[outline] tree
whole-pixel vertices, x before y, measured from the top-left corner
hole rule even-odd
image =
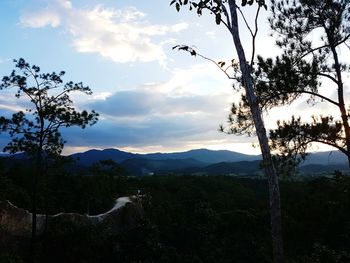
[[[283,54],[273,59],[258,58],[258,67],[255,73],[257,92],[261,107],[265,109],[292,103],[302,96],[309,96],[308,103],[313,105],[321,101],[328,104],[340,113],[336,115],[327,115],[313,116],[309,122],[302,121],[301,117],[294,116],[288,121],[278,121],[277,129],[270,131],[271,146],[280,152],[284,159],[292,158],[301,160],[306,157],[307,151],[314,142],[325,144],[334,147],[347,155],[350,164],[350,126],[349,122],[350,112],[344,97],[344,87],[345,74],[349,72],[350,66],[341,61],[341,47],[345,52],[349,46],[346,42],[350,40],[350,2],[346,0],[301,0],[297,1],[281,0],[274,0],[271,7],[272,15],[269,20],[272,29],[277,39],[276,44],[283,49]],[[327,85],[335,91],[336,96],[325,96],[319,88],[323,85]],[[318,35],[319,39],[311,39],[312,35]]]
[[[280,194],[278,178],[273,162],[269,147],[265,126],[263,121],[262,114],[256,94],[252,74],[252,70],[255,57],[255,40],[258,30],[258,18],[261,7],[267,8],[264,0],[242,0],[242,6],[251,5],[255,2],[258,4],[255,21],[255,31],[250,27],[235,0],[202,0],[198,1],[184,0],[172,0],[171,5],[175,4],[177,11],[181,10],[181,6],[188,5],[190,10],[195,9],[198,15],[202,15],[202,11],[206,10],[215,16],[215,21],[217,25],[222,24],[227,28],[233,39],[234,46],[235,46],[239,61],[237,69],[239,68],[241,76],[238,78],[245,90],[244,101],[242,104],[247,105],[248,109],[243,115],[239,110],[230,115],[230,120],[234,127],[229,127],[229,132],[239,133],[244,132],[239,126],[242,122],[251,124],[248,127],[254,126],[258,138],[263,159],[264,172],[268,179],[270,197],[271,225],[271,231],[274,262],[284,262],[282,233],[281,220],[281,213]],[[244,49],[242,45],[239,33],[238,18],[238,13],[240,13],[252,36],[253,50],[250,62],[247,60]],[[179,49],[190,51],[191,55],[197,55],[197,52],[186,46],[178,46]],[[224,65],[222,61],[217,64],[227,76],[227,68],[223,69]],[[231,66],[235,67],[234,62]]]
[[[38,180],[42,178],[44,174],[45,161],[61,154],[65,143],[60,132],[60,128],[67,127],[76,126],[84,128],[88,125],[92,125],[96,123],[98,119],[98,114],[94,111],[88,112],[84,110],[80,112],[75,109],[72,101],[69,95],[74,92],[82,92],[88,95],[92,94],[91,89],[81,83],[63,82],[62,78],[66,72],[54,73],[41,73],[39,67],[28,63],[22,58],[18,60],[14,60],[15,64],[15,68],[9,76],[4,76],[0,85],[1,90],[12,88],[16,90],[15,96],[27,106],[26,110],[15,113],[9,118],[2,116],[0,119],[0,132],[5,132],[10,135],[11,141],[5,146],[4,151],[12,153],[24,152],[28,157],[33,159],[35,163],[36,171],[32,179],[32,242],[34,242],[36,237],[37,194],[38,184]]]

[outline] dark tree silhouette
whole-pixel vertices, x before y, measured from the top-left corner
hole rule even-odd
[[[305,158],[312,142],[322,143],[334,147],[347,155],[350,164],[350,131],[349,118],[350,114],[349,107],[345,100],[345,75],[350,71],[350,65],[343,62],[341,57],[350,55],[343,54],[349,49],[350,31],[350,2],[346,0],[301,0],[297,1],[280,0],[272,2],[270,24],[277,41],[277,45],[283,49],[283,54],[275,59],[268,59],[258,58],[258,67],[255,72],[257,92],[261,107],[268,109],[277,106],[293,103],[297,98],[308,96],[311,105],[321,101],[340,112],[336,115],[312,116],[311,122],[303,122],[301,118],[293,115],[290,121],[279,121],[277,129],[270,132],[270,137],[272,141],[272,147],[280,152],[284,160],[292,157],[296,160]],[[334,90],[334,96],[326,96],[319,90],[323,82],[329,90]],[[310,35],[319,36],[319,39],[309,37]],[[339,54],[342,46],[343,53]]]
[[[244,88],[245,92],[244,98],[246,103],[241,103],[247,106],[245,113],[233,110],[233,112],[230,116],[230,127],[226,128],[228,133],[233,133],[252,132],[248,129],[240,129],[239,126],[243,122],[250,128],[254,128],[258,138],[263,159],[264,172],[268,179],[270,198],[271,224],[271,231],[274,262],[279,263],[284,262],[281,216],[280,194],[278,178],[273,162],[268,142],[268,138],[262,116],[262,112],[259,106],[258,99],[255,90],[255,84],[253,80],[252,73],[253,64],[255,59],[255,41],[258,30],[258,19],[259,13],[262,7],[267,8],[264,0],[242,0],[241,6],[257,4],[257,9],[255,19],[254,30],[250,27],[240,8],[235,0],[202,0],[198,1],[182,0],[173,0],[170,5],[175,5],[178,12],[184,4],[188,6],[190,10],[196,10],[198,15],[202,15],[202,11],[208,11],[215,17],[215,21],[218,25],[222,24],[227,28],[233,39],[233,41],[238,57],[238,63],[231,62],[231,66],[241,74],[238,78]],[[247,27],[252,37],[253,50],[250,61],[246,57],[239,33],[238,14],[242,15],[243,21]],[[228,77],[228,72],[224,62],[215,63]],[[188,51],[193,55],[197,55],[197,52],[187,46],[176,46],[180,49]],[[236,105],[233,105],[232,109],[236,109]]]
[[[96,123],[98,119],[98,114],[94,111],[89,112],[76,110],[69,95],[74,92],[81,92],[91,96],[92,92],[91,89],[81,83],[63,82],[62,78],[65,74],[64,70],[58,73],[41,73],[39,67],[28,63],[22,58],[15,60],[15,68],[9,76],[3,77],[0,87],[1,90],[8,89],[15,89],[15,95],[19,100],[24,102],[28,105],[26,109],[13,114],[11,118],[0,117],[0,132],[5,132],[10,135],[11,140],[3,150],[12,153],[24,152],[28,157],[34,159],[36,170],[32,179],[32,242],[34,242],[36,237],[37,213],[37,198],[38,180],[43,177],[45,161],[49,158],[60,155],[65,143],[60,132],[60,128],[66,127],[77,126],[84,128],[88,125],[92,125]]]

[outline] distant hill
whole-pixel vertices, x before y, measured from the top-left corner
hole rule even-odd
[[[197,149],[183,152],[139,154],[122,151],[115,149],[105,149],[103,150],[91,150],[81,153],[77,153],[70,156],[77,162],[74,164],[69,164],[67,169],[73,171],[88,171],[88,167],[102,160],[110,159],[120,164],[131,174],[138,175],[174,173],[193,174],[205,174],[210,175],[227,174],[225,175],[234,174],[240,175],[251,174],[261,174],[262,172],[259,166],[261,155],[248,155],[231,151],[223,150],[216,151],[205,149]],[[349,170],[346,156],[337,150],[332,152],[319,152],[311,153],[306,160],[300,166],[300,172],[303,174],[321,174],[325,172],[331,172],[335,170]],[[26,159],[25,154],[7,155],[0,155],[9,164],[16,160]]]
[[[72,156],[80,166],[91,166],[92,164],[101,160],[111,159],[120,164],[132,174],[139,175],[143,175],[155,173],[160,174],[172,172],[207,174],[209,175],[216,174],[258,174],[262,172],[259,166],[260,155],[248,155],[231,151],[223,150],[219,150],[197,149],[183,152],[165,153],[136,154],[115,149],[106,149],[104,150],[92,150],[82,153],[73,154]],[[315,152],[310,154],[306,160],[300,167],[300,173],[307,174],[329,172],[336,170],[348,170],[347,165],[347,159],[345,155],[338,151],[331,152]]]
[[[260,160],[255,160],[257,161],[251,161],[229,162],[223,162],[210,165],[201,169],[201,171],[209,175],[252,175],[261,174],[262,170],[260,168]]]
[[[144,154],[144,158],[156,160],[173,159],[195,159],[201,162],[212,164],[222,162],[232,162],[247,161],[251,161],[261,159],[260,155],[249,155],[231,151],[225,150],[218,150],[198,149],[187,151],[186,152],[164,153],[160,153]]]
[[[81,153],[72,154],[71,156],[76,160],[79,165],[89,166],[98,161],[107,159],[111,159],[116,162],[120,163],[126,160],[135,159],[163,160],[176,159],[178,160],[191,159],[197,160],[199,162],[208,164],[212,164],[220,162],[227,162],[250,161],[257,160],[261,158],[260,156],[256,155],[248,155],[236,152],[224,150],[218,150],[218,151],[203,149],[199,149],[182,152],[168,153],[160,153],[140,154],[136,154],[122,151],[115,149],[106,149],[102,150],[91,150]]]
[[[155,173],[159,174],[173,172],[178,172],[182,170],[190,168],[195,168],[204,167],[208,164],[201,162],[194,159],[173,159],[153,160],[140,158],[138,159],[129,159],[122,162],[121,165],[123,167],[131,174],[136,175],[150,175]]]
[[[349,166],[346,164],[332,164],[328,165],[316,164],[309,164],[300,167],[300,172],[303,174],[314,174],[331,173],[335,171],[335,170],[344,171],[349,171]]]
[[[91,166],[91,165],[100,161],[110,159],[118,163],[120,163],[126,160],[131,159],[138,158],[142,158],[142,155],[122,151],[115,149],[110,149],[98,150],[94,149],[81,153],[72,154],[71,157],[76,161],[78,165],[87,166]]]
[[[301,165],[303,166],[313,164],[328,165],[343,164],[347,164],[348,162],[346,155],[339,151],[328,151],[326,152],[314,152],[309,155],[305,161]]]

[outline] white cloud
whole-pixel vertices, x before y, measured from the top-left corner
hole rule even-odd
[[[20,17],[20,22],[24,27],[39,28],[47,26],[55,27],[54,28],[59,26],[61,21],[60,20],[60,16],[56,12],[52,10],[46,9],[47,10],[40,11],[36,13],[32,14],[28,13],[25,14]]]
[[[169,39],[168,34],[180,32],[189,26],[185,23],[180,23],[173,25],[154,25],[149,23],[145,20],[146,14],[132,7],[124,9],[107,8],[101,5],[88,9],[82,9],[74,8],[71,1],[65,0],[57,0],[45,9],[32,12],[26,12],[20,19],[20,23],[26,27],[38,28],[48,26],[56,27],[61,26],[71,34],[73,47],[79,52],[88,53],[96,53],[113,61],[121,63],[140,61],[142,62],[159,61],[162,65],[166,58],[163,48],[164,43]],[[155,40],[158,36],[163,36],[163,40]]]
[[[226,106],[230,103],[229,98],[226,93],[220,94],[204,95],[190,94],[174,96],[151,89],[140,88],[136,90],[123,91],[117,92],[103,100],[99,100],[91,103],[90,107],[95,109],[99,112],[109,116],[125,118],[133,118],[137,117],[144,120],[145,119],[149,121],[151,118],[162,117],[168,118],[178,116],[188,115],[188,118],[197,118],[196,115],[209,116],[215,116],[214,121],[216,122],[218,118],[224,116]]]
[[[242,141],[241,137],[226,135],[218,132],[219,125],[225,122],[233,96],[230,83],[222,73],[208,63],[203,63],[181,69],[174,70],[171,77],[164,83],[150,83],[131,90],[124,90],[118,91],[102,100],[91,101],[84,106],[95,110],[100,113],[101,120],[97,125],[96,130],[88,130],[84,136],[84,140],[81,144],[86,143],[98,148],[113,147],[136,151],[158,151],[181,150],[194,148],[209,147],[213,148],[218,143],[223,146],[232,147],[232,143]],[[97,132],[99,133],[99,141],[95,141]],[[74,138],[75,146],[80,146]],[[202,76],[210,76],[206,79]],[[70,134],[70,138],[76,137]]]
[[[181,23],[176,24],[171,27],[171,31],[175,32],[179,32],[188,28],[188,24],[183,22]]]
[[[4,104],[0,103],[0,108],[1,110],[5,110],[10,112],[13,113],[11,112],[25,111],[25,108],[15,105]]]
[[[93,93],[92,98],[88,98],[88,100],[107,100],[105,99],[109,97],[113,94],[110,92],[100,92],[96,93],[97,92]]]
[[[172,70],[172,77],[167,81],[163,83],[153,86],[152,88],[161,91],[161,92],[170,94],[174,96],[181,96],[185,94],[195,94],[206,95],[219,94],[226,93],[226,96],[229,97],[233,96],[232,88],[232,80],[228,79],[213,63],[209,62],[205,62],[197,64],[191,65],[190,67],[176,68]],[[190,60],[193,57],[189,57]]]

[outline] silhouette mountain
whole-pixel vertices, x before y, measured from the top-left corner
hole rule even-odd
[[[220,162],[230,162],[247,161],[251,161],[261,159],[261,157],[257,155],[248,155],[236,152],[224,150],[217,150],[217,151],[205,149],[199,149],[182,152],[168,153],[161,153],[139,154],[131,153],[122,151],[115,149],[105,149],[103,150],[91,150],[81,153],[72,154],[71,156],[76,160],[79,165],[89,166],[98,161],[103,160],[110,159],[116,162],[120,163],[126,160],[135,159],[162,160],[177,159],[177,160],[192,159],[196,160],[201,163],[212,164]]]
[[[219,150],[197,149],[183,152],[139,154],[127,152],[116,149],[110,149],[98,150],[94,149],[82,153],[78,153],[70,155],[76,162],[70,165],[70,170],[75,170],[88,171],[88,167],[102,160],[112,160],[123,166],[130,174],[137,175],[144,175],[156,173],[159,174],[164,174],[173,172],[187,174],[204,174],[208,175],[219,174],[237,174],[241,175],[250,174],[262,174],[259,164],[261,159],[261,155],[248,155],[236,152],[224,150]],[[300,168],[301,172],[307,174],[327,172],[331,172],[335,170],[349,170],[346,156],[337,150],[330,152],[315,152],[310,154],[305,162],[301,163]],[[13,162],[27,159],[25,154],[22,153],[13,155],[2,154],[0,159],[6,159],[9,164]]]
[[[231,151],[225,150],[218,150],[198,149],[194,149],[196,150],[191,150],[183,152],[167,153],[158,153],[146,154],[144,158],[151,159],[155,159],[159,160],[166,159],[195,159],[201,162],[212,164],[220,162],[230,162],[247,161],[251,161],[261,159],[261,157],[256,155],[249,155]]]
[[[89,166],[102,160],[106,160],[110,159],[118,163],[120,163],[126,160],[131,159],[138,158],[142,158],[142,155],[121,151],[117,149],[109,149],[99,150],[94,149],[81,153],[72,154],[71,157],[75,160],[78,165],[87,166]]]
[[[313,164],[328,165],[345,164],[349,163],[348,162],[346,155],[339,151],[328,151],[326,152],[315,152],[310,154],[305,161],[300,165],[303,166]]]

